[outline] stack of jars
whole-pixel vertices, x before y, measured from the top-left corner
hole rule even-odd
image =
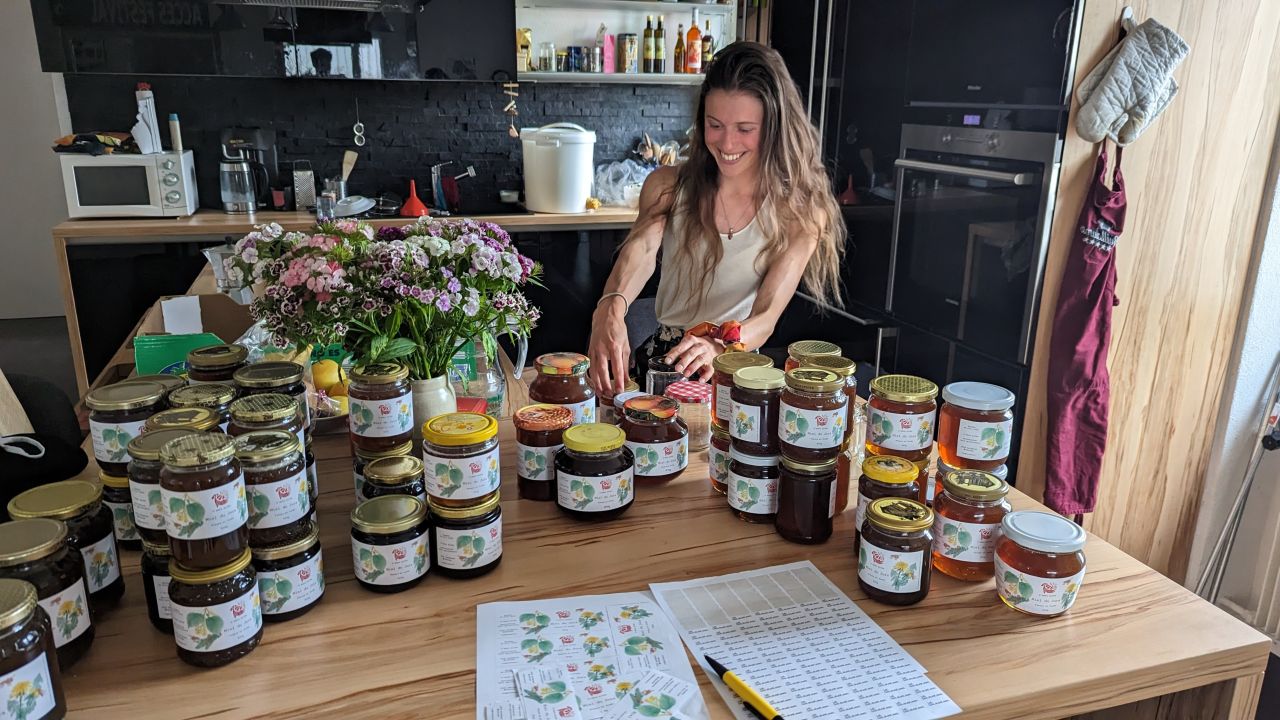
[[[847,443],[849,415],[845,379],[831,370],[802,365],[786,371],[779,403],[779,447],[782,454],[776,527],[780,535],[794,542],[823,543],[831,536],[833,518],[840,504],[841,495],[836,476],[838,458]]]
[[[712,363],[713,368],[712,387],[713,392],[711,413],[712,429],[708,452],[708,462],[711,486],[719,493],[726,494],[730,457],[731,435],[730,431],[733,414],[731,393],[734,387],[734,375],[737,370],[749,367],[770,368],[773,364],[771,359],[758,353],[740,352],[727,352],[716,356]]]
[[[811,355],[800,358],[802,366],[819,368],[831,371],[841,378],[844,384],[844,391],[848,399],[845,441],[837,458],[836,495],[835,514],[841,514],[847,509],[849,498],[851,481],[855,476],[854,471],[859,468],[864,457],[863,434],[863,412],[857,398],[856,362],[839,355]]]
[[[939,411],[938,426],[938,464],[934,482],[927,488],[930,501],[940,489],[944,477],[953,470],[980,470],[988,472],[1003,480],[1007,480],[1008,470],[1006,463],[1011,451],[1013,417],[1012,408],[1016,399],[1014,393],[1000,386],[978,382],[957,382],[946,385],[942,390],[943,404]]]
[[[357,502],[365,498],[361,489],[366,481],[366,469],[369,464],[382,459],[414,456],[412,393],[408,378],[409,368],[401,363],[388,362],[357,366],[350,372],[349,405],[349,428],[353,450],[353,473]]]
[[[457,412],[436,416],[423,425],[423,453],[430,560],[439,573],[447,577],[468,578],[485,574],[495,569],[502,560],[502,528],[500,498],[500,469],[496,419],[486,414]]]
[[[312,448],[312,431],[313,421],[304,380],[304,368],[300,364],[288,361],[262,361],[239,368],[232,375],[240,397],[245,398],[264,394],[282,395],[293,399],[301,421],[301,437],[306,473],[313,506],[313,517],[318,494],[318,472]]]
[[[729,467],[726,483],[729,508],[740,518],[749,522],[773,523],[777,515],[780,450],[779,432],[781,395],[785,382],[784,372],[772,367],[751,366],[734,371],[731,396]]]

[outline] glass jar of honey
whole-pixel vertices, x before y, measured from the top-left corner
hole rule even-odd
[[[220,383],[203,383],[174,389],[168,396],[168,403],[171,409],[205,407],[216,413],[219,419],[218,426],[223,433],[227,432],[231,418],[230,405],[237,397],[235,388],[228,384]]]
[[[713,489],[721,494],[725,494],[727,489],[728,470],[731,439],[727,429],[713,426],[711,439],[708,451],[709,478]]]
[[[175,408],[161,411],[149,417],[144,426],[144,431],[148,433],[156,430],[177,428],[203,432],[216,430],[220,431],[221,417],[213,408],[195,406],[197,407]],[[211,385],[202,385],[194,387],[208,387]]]
[[[1005,515],[1001,522],[1001,536],[996,545],[994,561],[997,593],[1004,605],[1027,614],[1048,617],[1060,615],[1071,608],[1083,583],[1086,559],[1083,549],[1087,540],[1086,532],[1074,523],[1056,514],[1032,511],[1014,511]]]
[[[819,340],[804,340],[791,343],[787,348],[788,358],[784,365],[784,370],[788,371],[801,366],[808,359],[818,356],[839,356],[841,352],[840,347],[830,342]]]
[[[353,368],[350,374],[349,399],[349,426],[352,442],[357,451],[372,453],[386,451],[412,440],[415,422],[408,367],[398,362],[366,364]]]
[[[443,507],[468,507],[499,489],[500,481],[499,449],[497,435],[498,424],[494,418],[485,414],[458,412],[439,415],[426,422],[423,427],[423,458],[426,489],[430,502]]]
[[[858,407],[856,365],[854,361],[841,356],[823,355],[806,357],[801,367],[812,367],[831,371],[841,378],[844,384],[844,392],[848,400],[845,424],[845,441],[852,439],[858,413]]]
[[[616,518],[630,508],[635,498],[634,475],[635,458],[630,449],[626,447],[626,435],[619,427],[598,423],[573,426],[563,433],[564,446],[556,455],[557,503],[561,510],[571,517],[581,520],[608,520]]]
[[[990,384],[977,382],[957,382],[946,385],[941,392],[944,402],[939,411],[938,426],[939,457],[953,467],[969,469],[991,470],[1005,464],[1010,452],[1012,437],[1014,394],[1005,388]]]
[[[734,384],[733,376],[736,371],[748,367],[773,367],[773,360],[759,353],[741,352],[725,352],[715,357],[712,362],[713,370],[714,405],[713,424],[725,430],[729,430],[732,414],[732,403],[731,394]]]
[[[988,472],[975,470],[952,471],[943,480],[944,491],[934,500],[935,523],[932,561],[935,568],[944,574],[957,579],[969,581],[985,580],[994,574],[994,550],[1002,519],[1012,509],[1007,500],[1008,484]]]
[[[775,521],[778,509],[779,456],[757,456],[739,449],[736,443],[731,446],[727,497],[730,508],[741,519],[755,523],[771,523]]]
[[[918,468],[914,463],[904,458],[892,456],[871,456],[864,459],[858,490],[858,501],[855,520],[855,527],[860,529],[865,521],[867,508],[872,501],[883,498],[907,498],[915,500],[919,498]]]
[[[516,431],[517,448],[516,463],[518,489],[520,498],[542,501],[555,501],[556,494],[555,456],[563,445],[563,432],[573,425],[574,417],[572,410],[558,405],[537,404],[523,407],[516,412],[513,419]]]
[[[779,535],[792,542],[807,544],[824,543],[832,535],[836,501],[835,484],[836,470],[835,461],[818,464],[802,463],[783,456],[781,463],[778,498],[778,511],[775,526]]]
[[[586,378],[590,365],[590,359],[578,353],[559,352],[541,355],[535,359],[537,375],[529,387],[529,399],[536,403],[558,405],[569,408],[574,414],[574,424],[595,423],[596,397]]]
[[[113,475],[122,476],[127,475],[129,458],[127,450],[130,441],[143,433],[146,420],[164,408],[166,392],[163,386],[157,383],[126,383],[100,387],[89,392],[85,397],[85,404],[89,409],[89,424],[94,456],[100,469]]]
[[[188,380],[191,385],[211,382],[232,383],[235,371],[246,365],[248,352],[245,347],[237,344],[218,344],[190,350],[187,356]]]
[[[675,400],[655,395],[641,395],[627,401],[624,406],[624,416],[621,428],[626,435],[626,445],[631,451],[635,459],[635,480],[654,484],[667,482],[679,476],[688,465],[688,431],[678,414],[679,406]]]
[[[786,372],[785,385],[781,395],[779,432],[781,455],[803,463],[820,464],[835,460],[846,435],[847,409],[848,398],[844,392],[844,381],[833,372],[813,367],[798,367]]]
[[[897,498],[880,498],[867,507],[866,519],[860,530],[861,542],[858,549],[858,579],[860,588],[873,600],[890,605],[912,605],[927,597],[931,583],[931,567],[929,555],[932,542],[933,511],[916,500]]]
[[[770,367],[748,367],[736,371],[734,377],[734,387],[731,392],[732,412],[730,431],[735,446],[750,454],[761,456],[777,456],[781,450],[778,433],[782,389],[785,384],[785,376],[782,370]]]
[[[931,453],[933,443],[937,407],[936,398],[939,389],[934,383],[922,378],[906,375],[884,375],[871,380],[866,441],[866,455],[893,455],[917,462],[927,461]]]
[[[940,459],[936,461],[933,477],[927,480],[927,495],[926,504],[932,505],[936,497],[942,493],[942,484],[943,478],[950,473],[959,469],[949,465]],[[1008,482],[1008,465],[1002,465],[996,468],[986,471],[1003,481]]]
[[[291,433],[296,437],[300,449],[306,446],[306,437],[303,420],[296,398],[286,395],[274,393],[266,393],[242,397],[231,404],[232,420],[228,428],[228,434],[235,437],[256,431],[269,430],[279,430]]]

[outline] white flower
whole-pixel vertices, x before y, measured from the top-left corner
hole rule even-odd
[[[427,238],[424,244],[425,249],[434,257],[442,255],[450,250],[450,246],[449,242],[439,237],[432,236]]]

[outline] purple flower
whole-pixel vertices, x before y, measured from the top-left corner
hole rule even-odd
[[[386,242],[402,240],[407,236],[401,227],[385,226],[376,230],[376,240]]]
[[[446,286],[449,291],[453,293],[458,293],[461,289],[461,283],[455,278],[451,278],[448,282]]]
[[[449,296],[441,293],[435,300],[435,304],[438,309],[443,312],[448,312],[452,307],[452,302]]]

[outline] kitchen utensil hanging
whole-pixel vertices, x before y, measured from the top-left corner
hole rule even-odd
[[[519,133],[515,127],[514,122],[514,117],[518,116],[517,99],[519,95],[518,89],[519,83],[503,83],[504,88],[503,93],[510,98],[502,111],[508,115],[510,124],[508,131],[509,136],[514,139],[519,137]]]
[[[360,121],[358,97],[355,102],[356,123],[352,126],[353,134],[353,143],[359,147],[363,147],[366,143],[365,134],[365,125]]]

